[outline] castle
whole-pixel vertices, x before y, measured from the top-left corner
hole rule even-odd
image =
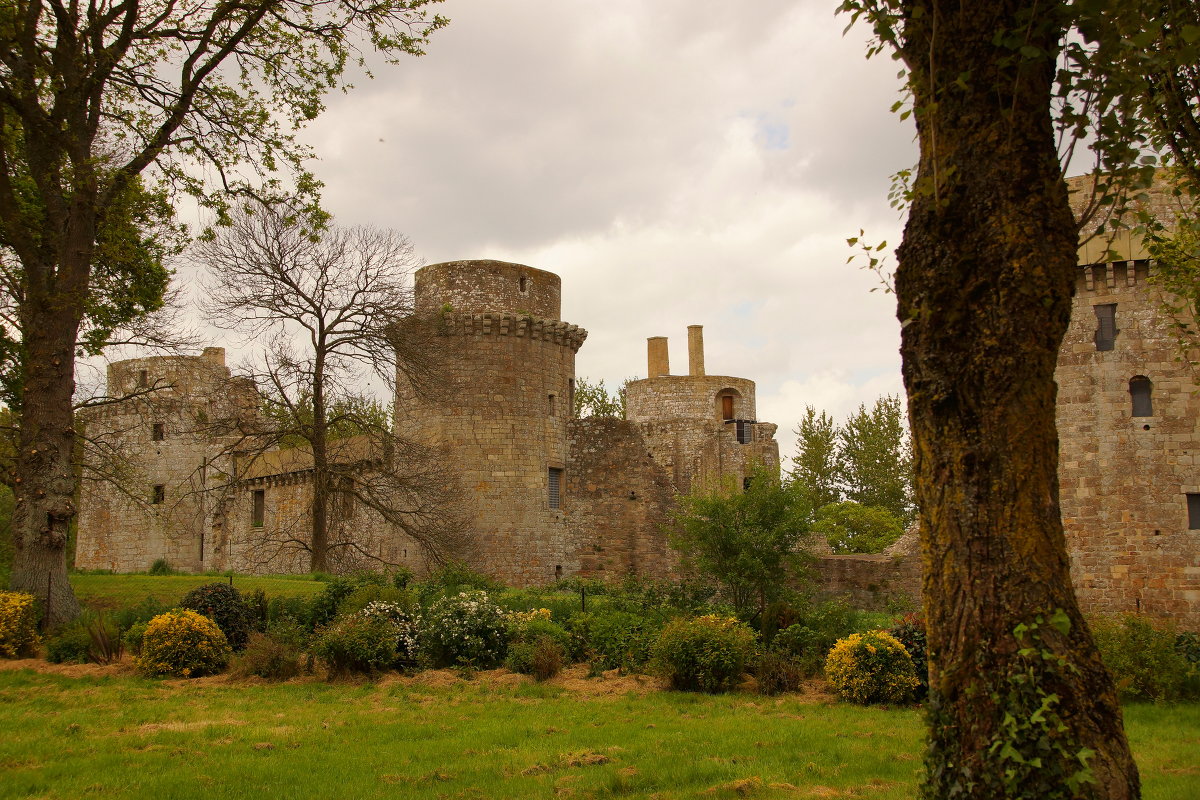
[[[437,334],[453,339],[439,370],[443,385],[435,400],[420,396],[398,370],[394,423],[398,435],[433,448],[458,478],[461,511],[474,535],[474,551],[464,554],[471,565],[515,586],[544,584],[566,575],[667,574],[676,566],[663,529],[676,495],[698,485],[743,484],[757,465],[779,469],[776,425],[757,421],[753,380],[705,374],[702,328],[689,328],[689,375],[669,375],[667,339],[655,336],[648,342],[648,377],[627,386],[627,419],[573,418],[575,355],[588,335],[582,328],[561,320],[559,276],[526,266],[495,261],[460,261],[425,266],[415,274],[415,311],[438,319]],[[88,416],[89,437],[112,439],[111,450],[128,453],[135,474],[122,481],[88,481],[81,496],[76,567],[120,571],[144,570],[157,558],[192,571],[306,572],[306,551],[288,544],[302,537],[311,495],[311,465],[303,449],[258,452],[239,446],[238,431],[250,429],[261,404],[251,384],[231,377],[220,348],[210,348],[198,357],[156,357],[117,362],[108,369],[109,394],[116,397],[153,389]],[[372,510],[341,502],[334,510],[333,527],[351,532],[356,546],[338,565],[344,569],[391,563],[426,570],[425,548]],[[370,442],[349,440],[338,457],[378,470],[384,459],[370,453]]]
[[[702,328],[688,328],[689,374],[670,375],[666,338],[648,340],[648,378],[628,384],[626,419],[573,418],[574,358],[588,334],[560,318],[560,279],[550,272],[498,261],[461,261],[430,265],[416,272],[417,311],[441,316],[440,335],[453,338],[445,366],[447,390],[440,401],[422,400],[398,378],[394,420],[397,432],[437,448],[460,482],[462,510],[477,542],[469,563],[513,585],[538,585],[569,575],[669,574],[677,564],[663,532],[675,496],[694,487],[747,479],[756,464],[779,468],[774,424],[757,421],[754,383],[748,379],[705,374]],[[1200,400],[1187,364],[1176,360],[1176,344],[1147,278],[1152,266],[1136,240],[1083,245],[1071,323],[1058,364],[1061,499],[1073,578],[1083,609],[1101,612],[1143,612],[1200,627],[1200,429]],[[87,482],[81,501],[76,566],[124,571],[144,570],[158,557],[187,570],[306,571],[304,553],[274,546],[305,525],[309,472],[303,452],[283,450],[248,457],[227,446],[239,420],[259,412],[254,387],[230,378],[220,348],[210,348],[200,357],[149,358],[120,362],[109,367],[110,395],[159,384],[163,390],[110,406],[88,419],[89,435],[109,437],[139,465],[143,496],[131,497],[115,483]],[[890,596],[918,597],[920,564],[913,536],[887,556],[825,556],[818,567],[822,585],[866,605]],[[342,506],[333,523],[353,532],[359,550],[384,562],[426,569],[422,548],[368,510]],[[346,458],[380,467],[367,442],[349,442]],[[370,566],[350,559],[342,567]]]

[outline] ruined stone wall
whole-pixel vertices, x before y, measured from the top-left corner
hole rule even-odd
[[[1197,459],[1200,455],[1200,397],[1188,366],[1176,360],[1175,342],[1158,309],[1158,292],[1147,280],[1151,265],[1146,261],[1129,261],[1080,267],[1070,326],[1061,349],[1057,371],[1061,502],[1076,591],[1085,612],[1137,612],[1173,618],[1190,626],[1200,626],[1200,530],[1189,530],[1187,494],[1200,492]],[[1116,333],[1111,350],[1097,349],[1097,306],[1115,304]],[[1130,380],[1140,376],[1150,379],[1151,415],[1133,417]]]
[[[238,442],[237,424],[258,414],[258,395],[248,382],[230,377],[221,348],[207,348],[200,357],[153,357],[116,362],[108,368],[108,395],[129,399],[87,411],[82,422],[89,438],[100,444],[87,450],[81,494],[75,564],[80,569],[109,569],[121,572],[147,570],[156,559],[165,558],[173,567],[191,570],[223,568],[222,555],[206,534],[213,501],[204,489],[213,482],[223,480],[232,469],[230,449]]]
[[[856,608],[885,611],[917,611],[921,604],[921,567],[919,558],[912,555],[855,554],[851,555],[826,555],[818,558],[814,568],[818,590],[826,595],[844,598]]]
[[[417,308],[439,309],[447,304],[454,310],[445,312],[441,335],[453,338],[442,372],[445,384],[441,401],[420,400],[399,380],[395,414],[398,433],[442,449],[452,470],[461,476],[466,508],[478,539],[475,567],[515,586],[544,584],[579,570],[579,553],[566,521],[568,448],[567,425],[570,417],[575,355],[587,334],[583,329],[558,320],[558,277],[525,266],[491,261],[462,261],[428,266],[417,272]],[[559,481],[558,508],[551,507],[551,469]]]
[[[567,468],[568,517],[571,535],[579,550],[578,561],[580,573],[591,577],[614,578],[628,574],[667,577],[678,564],[677,554],[668,545],[667,528],[669,512],[676,500],[673,481],[649,452],[637,426],[627,421],[609,418],[588,418],[569,422],[570,459]]]

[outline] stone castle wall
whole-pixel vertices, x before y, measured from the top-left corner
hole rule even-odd
[[[1200,624],[1200,530],[1189,530],[1188,493],[1200,495],[1197,461],[1200,456],[1200,399],[1188,364],[1178,361],[1175,339],[1158,309],[1159,292],[1148,280],[1151,264],[1143,260],[1081,266],[1070,326],[1061,350],[1056,377],[1059,387],[1057,422],[1060,439],[1060,482],[1062,509],[1076,591],[1085,610],[1100,612],[1140,612]],[[1115,336],[1108,351],[1097,345],[1097,306],[1115,306]],[[1134,416],[1131,382],[1133,378],[1149,378],[1151,408],[1148,416]]]
[[[239,440],[238,425],[258,414],[258,395],[247,381],[230,377],[222,348],[207,348],[200,357],[155,357],[116,362],[108,368],[109,396],[133,395],[130,400],[89,410],[82,415],[85,431],[101,444],[85,454],[85,478],[82,483],[75,564],[78,568],[144,572],[160,557],[179,568],[198,571],[215,567],[222,555],[205,534],[213,500],[204,490],[208,482],[231,471],[231,449]]]

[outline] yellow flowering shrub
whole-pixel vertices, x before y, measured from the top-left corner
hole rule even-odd
[[[854,634],[838,641],[830,651],[825,661],[825,677],[842,699],[861,704],[886,703],[903,703],[911,701],[920,683],[911,658],[901,643],[887,632],[878,630],[860,634]]]
[[[228,664],[231,649],[224,634],[213,620],[193,611],[176,609],[154,617],[147,625],[142,638],[141,652],[135,660],[139,672],[149,677],[162,676],[197,677],[220,672]]]
[[[36,602],[33,595],[20,592],[0,591],[0,657],[9,658],[29,657],[35,654],[40,641],[37,631],[37,615]]]

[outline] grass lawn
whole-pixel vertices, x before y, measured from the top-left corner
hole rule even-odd
[[[151,681],[97,667],[70,667],[55,675],[15,669],[0,674],[0,798],[247,798],[256,797],[551,798],[555,797],[760,798],[860,796],[883,800],[914,797],[920,769],[922,723],[918,710],[858,708],[810,696],[702,695],[649,691],[634,678],[586,679],[580,671],[541,686],[507,673],[484,673],[467,682],[444,672],[410,678],[388,677],[375,684],[330,684],[311,679],[279,685],[236,683],[220,677],[190,681]],[[1127,724],[1143,775],[1146,798],[1192,800],[1200,795],[1200,705],[1127,708]]]
[[[220,575],[167,575],[163,576],[139,574],[71,574],[70,581],[81,603],[98,610],[112,609],[135,604],[150,596],[167,603],[176,603],[189,591],[197,586],[214,582],[229,582],[229,577]],[[243,593],[260,588],[270,597],[280,595],[307,595],[319,593],[324,587],[323,583],[313,580],[308,576],[275,576],[267,577],[234,575],[232,584]]]

